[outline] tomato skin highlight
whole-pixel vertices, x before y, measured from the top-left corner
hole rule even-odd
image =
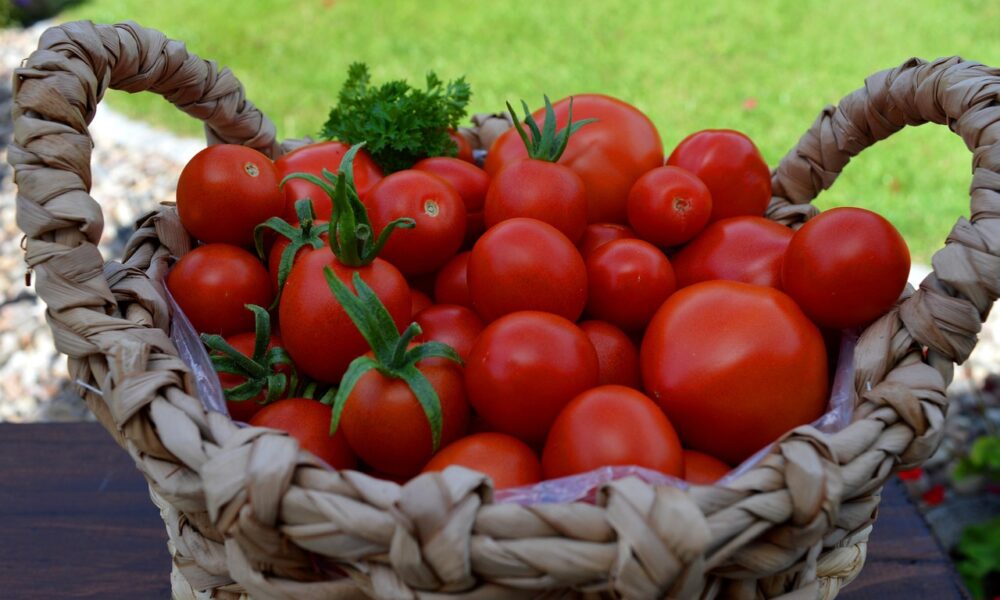
[[[458,254],[442,267],[437,274],[434,283],[434,300],[440,304],[452,304],[464,306],[469,308],[473,307],[468,284],[468,264],[471,252],[467,251]]]
[[[620,329],[607,322],[594,320],[579,323],[580,329],[587,335],[597,352],[599,368],[598,385],[620,385],[637,389],[641,389],[641,382],[639,364],[639,352],[632,340]]]
[[[575,243],[581,238],[587,225],[586,191],[582,179],[572,170],[562,165],[539,160],[528,159],[508,164],[494,175],[488,190],[484,209],[485,225],[489,228],[505,220],[518,217],[533,218],[552,225]]]
[[[784,288],[816,323],[824,327],[844,329],[866,325],[888,311],[895,303],[905,288],[910,268],[910,255],[905,241],[892,224],[876,213],[861,208],[841,207],[825,211],[812,219],[796,232],[789,243],[781,273]]]
[[[535,311],[522,311],[507,315],[488,325],[474,344],[465,367],[465,382],[469,400],[479,415],[495,430],[518,438],[530,444],[542,443],[552,422],[561,410],[574,396],[598,384],[598,361],[595,349],[585,334],[573,323],[554,314]]]
[[[534,219],[514,218],[500,223],[486,232],[475,245],[470,255],[467,273],[470,295],[476,311],[485,321],[490,322],[506,314],[524,310],[536,310],[554,313],[575,322],[582,313],[587,301],[587,272],[582,257],[568,238],[552,226]]]
[[[278,185],[279,179],[274,165],[268,157],[249,147],[230,144],[217,144],[201,150],[186,164],[179,177],[176,196],[178,214],[185,229],[195,237],[205,243],[225,243],[246,247],[253,245],[253,227],[269,218],[282,214],[284,203]]]
[[[608,385],[594,388],[579,395],[566,405],[554,422],[548,436],[542,456],[542,469],[547,480],[586,472],[605,466],[640,466],[678,477],[683,473],[682,449],[677,434],[667,417],[653,401],[637,390],[621,386]]]
[[[418,339],[425,341],[437,341],[442,342],[452,347],[464,361],[468,360],[469,354],[476,340],[481,333],[485,326],[480,318],[471,309],[457,305],[438,304],[424,309],[413,318],[420,325],[422,332]]]
[[[710,223],[731,217],[743,215],[760,216],[766,211],[771,197],[770,171],[763,157],[751,139],[741,132],[724,129],[710,129],[691,134],[676,147],[669,157],[666,164],[688,170],[704,182],[710,191],[712,200]]]
[[[249,423],[251,418],[265,406],[259,403],[264,399],[265,391],[251,399],[240,401],[225,400],[231,418],[236,421]],[[255,344],[256,336],[255,332],[247,332],[232,336],[226,340],[232,347],[247,357],[252,357]],[[234,374],[217,372],[223,390],[231,389],[245,382],[247,378]],[[268,350],[277,347],[282,347],[282,343],[279,337],[272,335],[267,346]],[[291,377],[291,370],[288,365],[282,364],[277,368],[277,372],[284,373],[286,377]]]
[[[628,221],[640,238],[662,248],[667,248],[688,242],[704,229],[712,212],[712,198],[707,186],[695,175],[679,167],[665,166],[648,172],[638,179],[630,191],[627,208]]]
[[[625,225],[613,223],[592,223],[587,226],[577,246],[585,262],[593,252],[605,244],[620,239],[633,239],[638,237],[632,229]]]
[[[696,451],[685,449],[683,453],[684,459],[684,466],[683,479],[692,485],[712,485],[732,470],[730,466],[712,456]]]
[[[486,172],[473,164],[462,159],[447,157],[434,157],[421,160],[414,165],[412,169],[429,173],[442,179],[454,188],[462,199],[468,214],[472,214],[483,210],[486,197],[490,182],[490,177]]]
[[[726,219],[710,224],[696,237],[672,256],[671,261],[677,280],[678,287],[682,288],[699,282],[717,279],[728,280],[781,289],[781,269],[785,254],[793,235],[793,230],[762,217],[743,216]]]
[[[645,389],[671,419],[687,448],[704,452],[735,465],[794,427],[812,422],[824,412],[828,398],[827,360],[823,336],[790,297],[775,289],[728,281],[707,281],[679,290],[665,302],[649,324],[640,351],[640,365]]]
[[[245,308],[246,303],[265,307],[269,306],[274,298],[268,272],[253,254],[242,248],[227,244],[206,244],[193,250],[181,258],[171,269],[166,278],[166,287],[198,333],[218,334],[225,337],[254,330],[254,314]]]
[[[637,332],[642,330],[662,304],[676,290],[676,283],[672,267],[663,252],[651,244],[639,239],[615,240],[597,249],[588,259],[586,264],[589,289],[587,312],[595,318],[609,322],[628,332]]]
[[[309,173],[321,178],[324,168],[336,175],[343,157],[351,147],[339,141],[328,141],[303,146],[284,155],[274,162],[279,182],[288,175],[299,172]],[[332,213],[332,201],[321,188],[304,180],[294,179],[289,181],[283,186],[284,196],[284,219],[291,223],[298,223],[298,218],[293,205],[296,201],[305,198],[310,198],[313,202],[316,218],[323,221],[330,220]],[[353,164],[353,176],[359,197],[364,198],[368,191],[383,178],[382,171],[363,147],[355,157]]]
[[[342,432],[337,432],[332,438],[329,433],[332,408],[318,401],[304,398],[290,398],[273,403],[263,408],[248,422],[251,426],[264,427],[282,430],[298,440],[302,448],[316,455],[335,469],[356,469],[357,461]]]
[[[500,433],[484,432],[466,437],[454,442],[437,453],[424,467],[422,472],[439,472],[452,465],[458,465],[487,474],[493,481],[494,488],[498,490],[534,484],[542,480],[541,463],[530,447],[516,438]]]

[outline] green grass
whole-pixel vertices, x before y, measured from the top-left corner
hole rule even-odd
[[[646,112],[657,124],[668,152],[684,136],[703,127],[739,128],[754,139],[772,166],[797,141],[821,108],[857,88],[870,73],[897,65],[912,55],[930,59],[954,53],[992,65],[1000,65],[1000,4],[989,0],[923,1],[718,1],[706,7],[694,2],[609,2],[602,0],[467,2],[344,0],[279,1],[89,0],[64,16],[106,22],[132,19],[186,42],[191,51],[232,68],[247,88],[248,96],[274,120],[282,137],[297,137],[318,132],[351,61],[367,61],[376,79],[405,78],[419,84],[428,69],[447,79],[465,73],[473,87],[472,111],[494,111],[521,97],[538,106],[543,92],[554,98],[595,90],[625,99]],[[852,204],[878,211],[894,222],[907,239],[916,259],[926,262],[959,216],[967,214],[971,156],[960,139],[941,126],[906,130],[852,162],[839,182],[818,201],[820,208]],[[117,109],[185,134],[200,135],[200,126],[163,101],[147,94],[127,98],[114,92],[108,100]]]

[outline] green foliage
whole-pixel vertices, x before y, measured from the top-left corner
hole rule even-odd
[[[387,173],[406,169],[422,158],[430,156],[455,156],[457,149],[447,132],[447,128],[456,128],[465,114],[472,90],[462,77],[444,84],[432,71],[426,75],[426,90],[413,88],[403,80],[390,81],[379,86],[372,86],[368,66],[362,63],[353,63],[349,68],[348,78],[339,93],[337,106],[332,109],[320,135],[327,139],[335,139],[352,145],[364,143],[375,162]]]
[[[1000,436],[994,435],[986,435],[976,439],[970,450],[969,456],[962,458],[956,467],[953,476],[957,481],[973,475],[984,475],[990,479],[996,481],[1000,480]]]
[[[982,583],[988,573],[1000,573],[1000,517],[990,521],[966,527],[962,534],[958,544],[958,549],[963,556],[955,565],[973,596],[978,599],[984,597]]]

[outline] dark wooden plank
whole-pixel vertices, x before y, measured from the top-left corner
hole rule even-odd
[[[50,424],[22,425],[0,424],[0,591],[2,598],[46,599],[57,598],[170,598],[170,560],[166,545],[166,533],[144,481],[127,454],[97,424]]]

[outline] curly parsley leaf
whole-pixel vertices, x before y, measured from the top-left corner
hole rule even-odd
[[[457,127],[464,115],[471,95],[470,87],[463,77],[445,83],[433,72],[426,75],[426,90],[415,89],[403,80],[391,81],[378,86],[372,86],[369,69],[364,63],[354,63],[349,68],[348,77],[339,93],[337,106],[332,109],[320,135],[326,139],[336,139],[351,145],[366,142],[365,148],[386,174],[408,168],[422,158],[434,156],[454,156],[457,150],[446,130]]]

